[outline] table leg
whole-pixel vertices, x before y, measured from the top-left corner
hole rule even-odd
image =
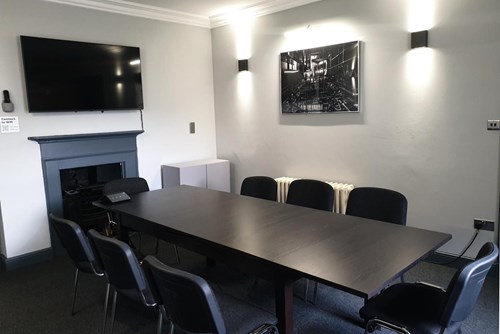
[[[125,218],[118,214],[116,214],[115,221],[117,225],[117,238],[122,241],[126,243],[135,249],[135,247],[132,243],[129,237],[129,234],[130,230],[122,225],[121,221]]]
[[[276,314],[278,321],[278,329],[280,334],[293,334],[294,330],[293,329],[293,281],[284,279],[276,281],[275,286],[275,300]]]

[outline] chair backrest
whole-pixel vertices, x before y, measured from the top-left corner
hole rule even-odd
[[[244,179],[242,183],[241,188],[240,194],[242,195],[254,197],[268,200],[277,201],[277,188],[278,188],[276,180],[270,177],[264,176],[252,176]]]
[[[382,188],[366,187],[359,187],[352,190],[349,194],[346,211],[346,215],[356,216],[371,219],[397,224],[402,225],[406,225],[408,203],[406,197],[402,194],[396,191]]]
[[[170,267],[164,264],[153,256],[149,255],[144,259],[143,264],[144,270],[150,281],[155,293],[159,295],[158,300],[165,308],[168,315],[174,324],[185,331],[193,333],[205,333],[226,334],[226,329],[217,300],[212,290],[206,281],[202,278],[193,274]]]
[[[92,273],[102,277],[103,272],[98,263],[95,255],[84,232],[80,226],[73,221],[61,218],[51,213],[49,215],[51,223],[61,243],[76,266],[80,270],[87,273]]]
[[[140,265],[135,255],[129,245],[119,240],[105,236],[92,229],[88,233],[89,239],[96,249],[100,260],[101,261],[109,283],[119,292],[130,298],[141,301],[148,306],[154,306],[156,302],[150,289],[148,282]]]
[[[125,192],[129,195],[131,195],[142,192],[149,191],[149,187],[147,182],[145,179],[138,177],[128,177],[130,178],[125,178],[113,180],[106,183],[103,188],[103,194],[107,195],[119,192]]]
[[[444,307],[441,319],[441,325],[446,327],[453,323],[462,322],[469,316],[476,302],[488,272],[498,256],[498,249],[496,245],[490,242],[484,244],[478,253],[476,260],[457,271],[450,282],[447,291],[447,301]]]
[[[287,196],[287,203],[290,204],[328,211],[333,211],[334,193],[332,186],[324,182],[318,180],[304,179],[299,179],[292,182],[290,185]]]

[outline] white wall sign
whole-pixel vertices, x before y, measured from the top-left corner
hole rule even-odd
[[[10,133],[19,132],[19,121],[17,116],[12,116],[8,117],[0,117],[1,129],[1,133]]]

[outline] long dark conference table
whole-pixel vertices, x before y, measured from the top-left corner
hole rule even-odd
[[[293,333],[293,282],[303,277],[346,291],[366,299],[373,297],[403,273],[451,239],[451,235],[443,233],[375,221],[217,191],[188,186],[176,186],[133,195],[130,201],[114,204],[95,203],[96,205],[119,214],[121,226],[144,232],[229,265],[234,265],[274,282],[276,311],[280,333],[287,334]]]

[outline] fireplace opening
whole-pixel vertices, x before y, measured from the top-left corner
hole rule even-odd
[[[67,219],[74,221],[82,227],[86,233],[91,228],[99,230],[103,230],[107,221],[107,215],[105,210],[93,206],[92,202],[98,200],[102,197],[102,190],[105,183],[112,180],[123,178],[123,167],[122,163],[107,164],[64,169],[60,169],[61,192],[63,204],[63,216]]]

